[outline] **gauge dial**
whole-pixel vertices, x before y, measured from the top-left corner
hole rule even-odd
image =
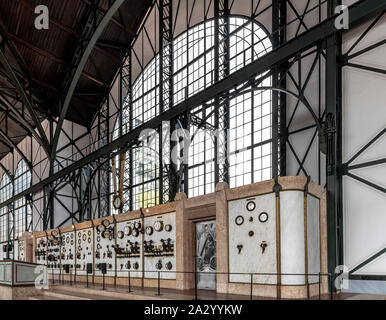
[[[155,231],[159,232],[162,231],[163,227],[163,222],[161,221],[155,221],[153,226],[154,226]]]
[[[113,201],[113,205],[116,210],[122,209],[123,205],[122,197],[119,195],[115,195]]]
[[[264,212],[260,213],[258,218],[260,222],[265,223],[268,219],[269,215],[268,217],[268,213]]]
[[[123,231],[119,231],[117,234],[118,238],[121,239],[124,237],[124,232]]]
[[[244,223],[244,219],[243,216],[240,215],[236,217],[235,221],[236,225],[240,226],[241,225]]]
[[[172,229],[172,225],[168,224],[166,225],[165,226],[165,231],[170,232]]]
[[[249,211],[253,211],[256,207],[256,203],[253,201],[249,201],[246,206],[247,210]]]
[[[140,229],[141,227],[141,222],[140,221],[136,221],[134,224],[134,228],[136,229]]]
[[[136,237],[140,234],[139,233],[138,229],[133,229],[132,234],[135,238]]]
[[[124,229],[124,233],[126,236],[130,236],[132,232],[132,228],[129,226],[125,226]]]
[[[98,225],[97,228],[97,229],[99,232],[103,232],[105,230],[105,226],[101,224],[102,225]]]
[[[149,226],[147,227],[146,228],[146,234],[149,235],[149,236],[153,234],[153,227]]]
[[[107,228],[110,224],[110,223],[107,219],[102,221],[102,225]]]

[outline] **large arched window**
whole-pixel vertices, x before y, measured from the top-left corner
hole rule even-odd
[[[271,91],[252,91],[247,87],[246,92],[229,100],[229,170],[230,186],[234,187],[271,178]],[[174,39],[172,44],[173,58],[173,106],[215,83],[215,20],[211,19],[189,29]],[[128,187],[131,192],[125,192],[126,203],[132,201],[132,209],[159,204],[159,185],[161,178],[159,172],[159,142],[155,138],[150,147],[144,152],[140,149],[134,149],[126,159],[126,182],[130,176]],[[257,59],[271,50],[271,41],[264,29],[256,22],[240,16],[231,16],[229,20],[229,70],[230,74]],[[159,115],[159,55],[156,55],[143,70],[132,85],[132,107],[130,111],[128,103],[124,105],[122,124],[122,130],[125,134],[130,127],[135,128]],[[200,195],[214,191],[215,183],[215,165],[214,132],[200,129],[192,122],[189,127],[192,139],[190,147],[188,170],[188,197]],[[214,125],[213,105],[205,108],[201,106],[191,111],[194,116],[205,120],[209,127]],[[272,78],[268,77],[259,86],[270,86]],[[118,121],[114,132],[117,132],[120,121]],[[130,114],[132,121],[130,125]]]
[[[32,221],[32,215],[30,206],[28,205],[25,197],[15,200],[14,207],[14,237],[16,238],[21,235],[26,231],[30,230]],[[31,186],[31,173],[29,168],[27,164],[23,159],[19,163],[15,172],[14,184],[15,194],[20,193],[25,190]]]
[[[6,242],[8,239],[8,223],[9,221],[11,225],[12,223],[12,217],[8,217],[8,207],[4,207],[0,209],[0,243],[2,242]],[[7,200],[12,197],[13,190],[12,183],[10,176],[4,173],[1,180],[0,185],[0,201],[1,203]]]

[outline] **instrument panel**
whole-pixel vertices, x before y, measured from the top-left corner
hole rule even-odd
[[[275,193],[243,199],[235,200],[229,202],[229,219],[228,223],[229,227],[229,271],[232,273],[276,273],[276,206]],[[268,284],[272,284],[276,283],[276,276],[271,276],[255,275],[253,278],[254,283]],[[251,280],[249,275],[244,275],[230,274],[230,282],[249,283]]]
[[[36,239],[35,255],[37,263],[47,265],[54,273],[65,272],[67,265],[72,274],[86,275],[88,265],[92,263],[94,275],[101,276],[106,267],[106,276],[113,276],[128,277],[129,271],[131,277],[142,277],[143,273],[146,278],[157,278],[160,270],[162,279],[175,279],[177,275],[171,271],[176,271],[176,212],[168,213],[120,222],[112,223],[106,218],[92,228],[60,233],[56,229],[54,235],[50,234],[46,237],[41,237]]]
[[[176,212],[153,216],[144,218],[145,228],[144,245],[145,267],[145,278],[158,278],[158,271],[161,271],[160,275],[161,279],[176,279],[176,274],[172,271],[176,270]]]

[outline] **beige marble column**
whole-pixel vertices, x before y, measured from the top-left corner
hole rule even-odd
[[[220,273],[217,275],[216,288],[218,293],[228,293],[228,274],[221,274],[222,272],[225,273],[229,272],[228,257],[228,223],[227,219],[228,215],[228,207],[226,195],[226,190],[229,189],[227,182],[221,182],[216,185],[216,248],[217,270]]]

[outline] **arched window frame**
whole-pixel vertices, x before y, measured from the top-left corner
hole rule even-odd
[[[173,81],[173,102],[174,106],[200,91],[214,84],[213,66],[214,37],[215,17],[199,23],[189,28],[173,39],[174,64]],[[264,119],[264,125],[260,125],[260,131],[264,130],[264,138],[257,138],[258,132],[253,131],[256,126],[251,125],[251,132],[240,137],[238,132],[233,134],[233,138],[230,142],[230,187],[238,186],[271,178],[272,154],[271,132],[272,126],[272,101],[271,90],[244,93],[233,98],[235,106],[250,100],[251,106],[259,97],[269,104],[269,112],[265,111],[257,118]],[[122,127],[123,135],[130,127],[134,128],[159,115],[159,53],[142,70],[132,85],[132,109],[126,101],[122,111],[123,116]],[[260,57],[270,51],[272,47],[272,42],[266,29],[258,21],[251,21],[239,30],[238,18],[241,26],[251,19],[238,15],[230,15],[230,32],[236,32],[230,39],[230,73],[235,71]],[[131,178],[129,197],[125,202],[130,204],[127,210],[159,204],[158,182],[165,177],[159,177],[159,162],[155,166],[155,175],[150,179],[138,181],[133,173],[136,158],[132,153],[131,161],[127,155],[126,171]],[[213,137],[205,137],[204,158],[203,163],[205,167],[204,174],[194,173],[200,165],[190,157],[188,172],[189,197],[204,194],[214,191],[214,148],[208,145]],[[154,184],[149,188],[154,191],[154,199],[150,204],[138,201],[134,198],[144,192],[145,184]],[[251,143],[241,148],[236,147],[232,149],[233,144],[237,146],[236,140],[241,138],[245,139],[249,134]],[[211,72],[200,75],[200,68],[206,68],[209,63]],[[249,162],[249,169],[240,169],[240,156],[244,157],[241,166]],[[211,112],[211,108],[196,107],[197,112]],[[204,176],[203,188],[196,182],[199,175]],[[260,86],[270,86],[272,78],[268,77]],[[113,137],[119,130],[120,121],[116,120]],[[199,140],[201,135],[193,132],[190,127],[191,135],[195,135]],[[189,57],[190,50],[198,52],[193,57]],[[255,122],[253,109],[251,111],[251,122]],[[196,32],[204,32],[204,36],[196,37]],[[158,143],[152,152],[158,155]],[[197,51],[195,45],[200,43],[204,44]],[[238,116],[233,116],[231,111],[230,122]],[[186,51],[182,51],[184,46],[188,46]],[[232,139],[232,126],[229,133]],[[191,150],[195,147],[194,138]],[[132,118],[132,124],[127,122]],[[214,119],[209,119],[212,124]],[[192,75],[188,81],[188,75]]]
[[[13,220],[14,232],[13,231],[15,239],[26,231],[31,230],[32,218],[32,211],[30,206],[27,202],[26,197],[22,197],[14,202],[13,207],[13,214],[14,222]],[[15,171],[14,180],[14,187],[15,195],[27,189],[31,186],[31,171],[27,164],[24,160],[20,160]]]
[[[10,198],[13,194],[13,183],[12,178],[9,174],[5,173],[3,173],[0,184],[0,202],[3,202]],[[8,207],[4,207],[0,209],[0,243],[7,242],[8,240],[8,223],[12,224],[12,218],[8,216],[9,211]]]

